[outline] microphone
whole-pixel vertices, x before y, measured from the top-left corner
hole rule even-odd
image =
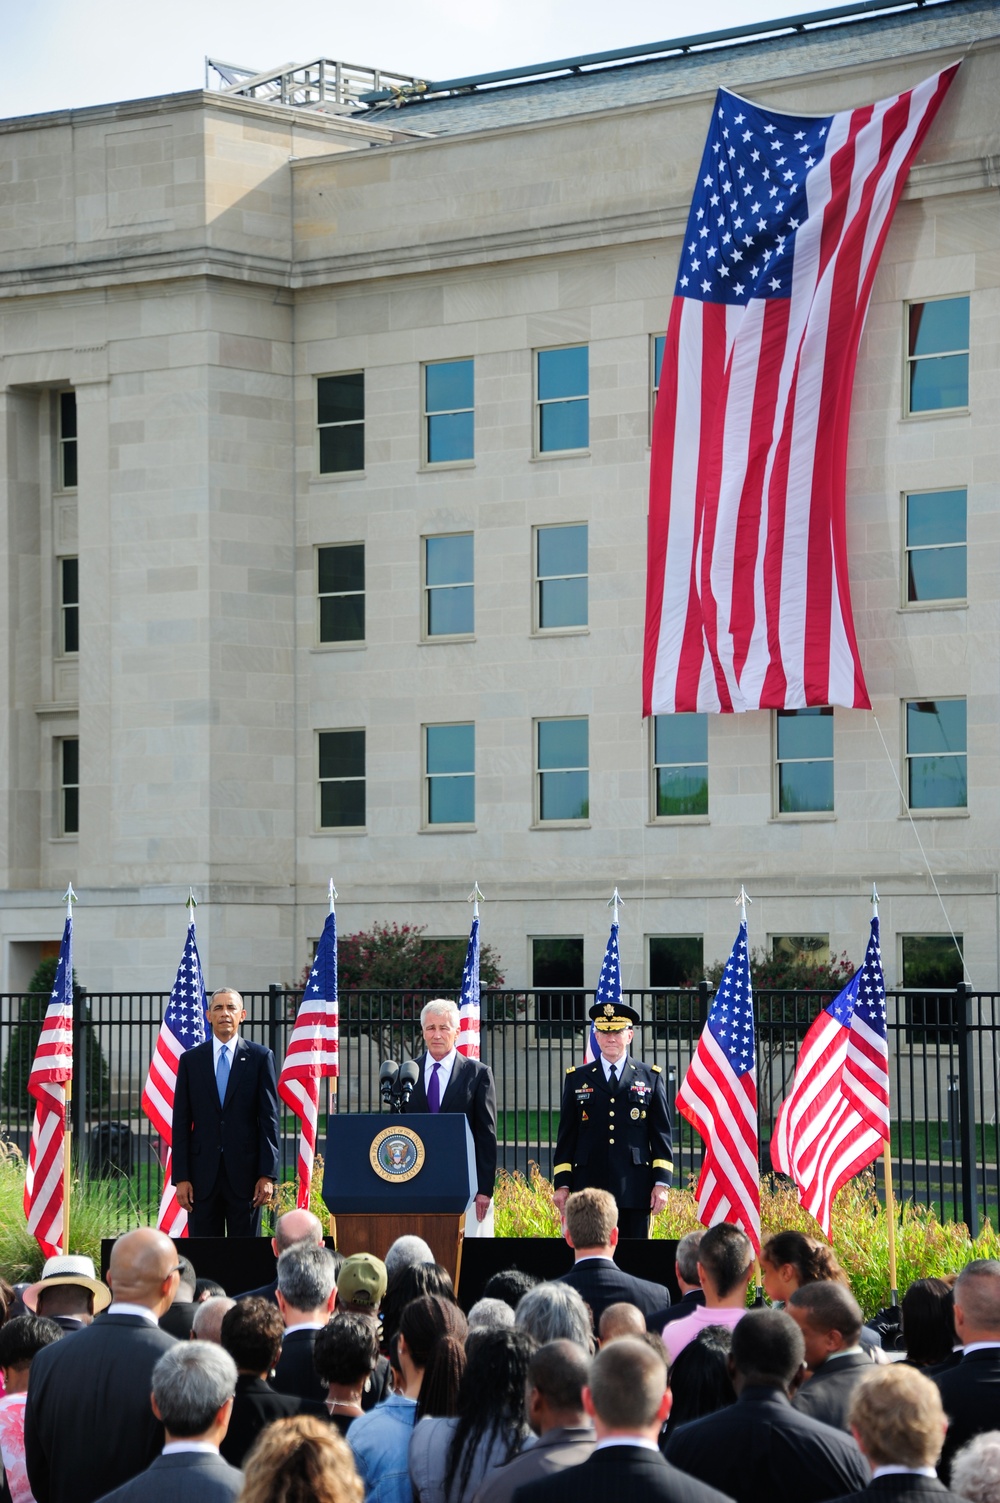
[[[382,1099],[385,1104],[392,1106],[397,1080],[400,1073],[399,1067],[394,1060],[386,1060],[380,1065],[379,1080],[379,1087]]]
[[[414,1060],[406,1060],[398,1071],[401,1102],[404,1107],[408,1104],[414,1088],[420,1077],[420,1067]]]

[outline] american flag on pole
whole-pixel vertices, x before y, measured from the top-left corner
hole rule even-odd
[[[321,1078],[337,1077],[339,1034],[336,918],[332,903],[317,949],[311,973],[303,994],[278,1080],[278,1094],[300,1120],[299,1143],[297,1161],[298,1185],[296,1204],[299,1209],[308,1209],[317,1138]]]
[[[66,1252],[63,1245],[65,1148],[67,1086],[73,1075],[72,897],[67,893],[67,911],[55,978],[28,1080],[28,1092],[36,1101],[25,1181],[24,1208],[29,1231],[33,1234],[46,1258]]]
[[[678,1109],[704,1139],[704,1157],[698,1188],[699,1217],[706,1227],[724,1221],[743,1227],[758,1254],[760,1249],[760,1212],[754,1019],[747,926],[744,919],[711,1005],[708,1017],[675,1102]]]
[[[188,1049],[205,1041],[206,1035],[206,994],[192,915],[189,922],[184,949],[158,1035],[142,1094],[142,1108],[165,1145],[164,1182],[157,1223],[158,1229],[173,1237],[188,1236],[188,1214],[180,1207],[172,1179],[172,1124],[178,1059]]]
[[[814,1020],[801,1046],[792,1089],[778,1112],[770,1152],[774,1169],[793,1178],[800,1189],[800,1202],[830,1237],[832,1200],[841,1186],[875,1159],[889,1137],[889,1085],[885,995],[879,940],[879,920],[873,919],[864,964],[844,989]]]
[[[478,903],[476,901],[462,977],[459,1032],[456,1048],[458,1053],[473,1059],[480,1059],[480,1026],[481,1020],[480,997],[480,949]]]
[[[620,959],[618,945],[619,924],[616,918],[612,923],[599,978],[595,999],[596,1004],[609,1002],[617,1006],[621,1001],[622,992]],[[599,1050],[595,1025],[591,1023],[585,1051],[584,1064],[589,1063],[598,1058]]]
[[[852,617],[846,548],[845,485],[851,394],[861,333],[881,252],[909,167],[957,70],[957,63],[894,98],[825,117],[781,115],[719,90],[684,239],[666,338],[653,424],[642,713],[721,712],[831,705],[870,708]]]

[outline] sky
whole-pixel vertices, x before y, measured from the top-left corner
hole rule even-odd
[[[164,9],[129,0],[16,0],[6,7],[3,45],[0,49],[0,119],[203,88],[206,57],[264,70],[323,57],[437,80],[667,39],[830,7],[833,0],[675,0],[455,0],[381,0],[364,5],[298,0],[287,6],[272,0],[172,0]]]

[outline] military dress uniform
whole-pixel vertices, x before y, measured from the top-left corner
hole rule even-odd
[[[619,1063],[620,1077],[613,1093],[601,1059],[568,1069],[564,1085],[554,1167],[554,1187],[575,1191],[592,1186],[612,1193],[618,1206],[621,1237],[648,1237],[651,1192],[654,1184],[670,1184],[672,1172],[671,1124],[661,1069],[625,1056]],[[618,1025],[631,1028],[636,1013]],[[599,1013],[595,1020],[599,1030],[602,1020]]]

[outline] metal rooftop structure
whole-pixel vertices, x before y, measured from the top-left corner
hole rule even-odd
[[[403,92],[420,88],[420,79],[388,70],[322,58],[305,63],[286,63],[274,69],[262,71],[212,58],[205,58],[205,91],[325,113],[344,115],[365,108],[361,102],[369,94],[393,99]]]

